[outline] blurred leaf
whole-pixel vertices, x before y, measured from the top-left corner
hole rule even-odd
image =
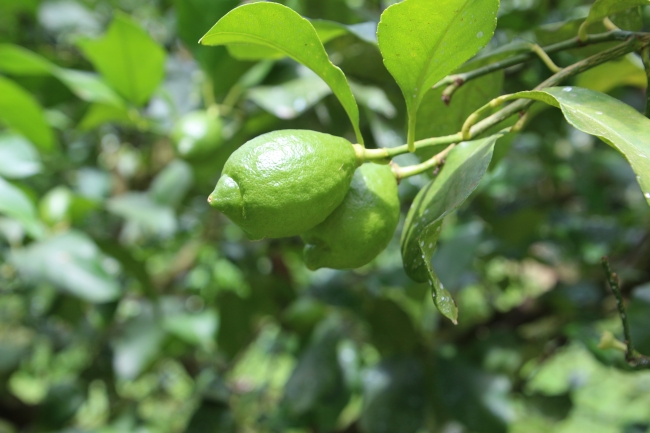
[[[166,51],[157,43],[139,26],[123,13],[116,13],[106,34],[101,39],[80,41],[79,45],[84,54],[104,77],[110,85],[128,100],[138,105],[145,104],[163,79]]]
[[[364,372],[363,381],[364,407],[359,421],[362,433],[415,433],[422,427],[426,402],[425,387],[425,376],[420,362],[413,358],[384,359],[379,365]]]
[[[378,46],[376,33],[377,27],[377,23],[373,22],[365,22],[356,24],[348,25],[333,21],[317,19],[310,20],[323,44],[345,34],[351,34],[363,41],[373,45]]]
[[[199,406],[192,415],[192,416],[184,433],[234,433],[238,432],[233,415],[227,405],[221,402],[208,400],[207,399],[202,401]]]
[[[78,125],[78,128],[83,131],[88,131],[98,127],[106,123],[112,122],[122,124],[132,124],[132,120],[126,108],[122,107],[117,107],[112,105],[98,104],[92,104],[83,117]]]
[[[49,61],[27,49],[13,44],[4,43],[0,45],[0,71],[13,75],[46,75],[50,73],[53,65]]]
[[[35,206],[25,193],[15,186],[0,177],[0,212],[18,221],[32,237],[39,238],[43,236],[43,228],[37,217]]]
[[[51,75],[62,81],[76,96],[85,101],[103,103],[119,107],[124,106],[124,101],[96,74],[88,72],[61,68],[39,55],[20,46],[9,44],[0,44],[0,70],[13,75]]]
[[[602,64],[594,68],[588,70],[578,76],[576,82],[577,86],[605,93],[619,86],[631,86],[643,89],[647,88],[647,80],[642,62],[639,57],[631,53],[622,58]]]
[[[142,228],[144,232],[162,237],[166,237],[171,235],[176,231],[177,225],[176,219],[172,208],[158,204],[146,193],[134,192],[130,192],[114,197],[106,202],[107,209],[112,213],[122,217]]]
[[[84,71],[79,71],[68,69],[57,68],[53,70],[53,75],[58,78],[65,84],[66,84],[75,95],[84,101],[93,102],[104,104],[118,108],[124,108],[124,102],[97,74]]]
[[[165,330],[190,344],[201,345],[210,349],[214,341],[219,324],[219,319],[217,313],[211,310],[207,310],[197,314],[178,314],[165,317],[163,322]]]
[[[44,116],[42,108],[32,95],[9,79],[0,76],[0,94],[3,96],[0,99],[0,120],[7,124],[9,127],[23,135],[42,150],[48,151],[53,149],[55,144],[53,133]]]
[[[335,427],[337,418],[349,400],[350,395],[349,390],[345,389],[343,374],[337,358],[337,346],[341,338],[341,332],[335,318],[330,316],[330,320],[326,319],[316,327],[312,340],[307,348],[302,354],[297,364],[285,386],[283,402],[292,418],[301,418],[311,425],[316,425],[325,430],[330,430]]]
[[[179,205],[193,184],[193,175],[191,167],[187,162],[177,159],[170,162],[152,181],[149,192],[154,201],[161,205],[174,207]]]
[[[650,0],[596,0],[590,9],[589,14],[585,21],[585,25],[589,25],[593,23],[602,21],[605,18],[623,11],[627,9],[635,8],[641,6],[650,5]]]
[[[232,10],[217,22],[201,39],[201,43],[205,45],[222,45],[244,43],[261,45],[282,51],[295,60],[311,69],[327,83],[338,98],[350,118],[359,143],[364,143],[359,128],[359,117],[358,108],[344,74],[340,69],[331,63],[316,32],[311,24],[291,9],[277,3],[265,2],[260,2],[241,6]],[[282,23],[282,27],[276,29],[276,23]]]
[[[515,414],[513,406],[508,395],[511,388],[511,384],[507,377],[490,374],[471,366],[459,356],[449,359],[441,359],[436,367],[437,377],[437,411],[445,417],[461,422],[470,431],[479,431],[483,433],[506,433],[508,429],[508,423],[513,419]]]
[[[149,311],[145,311],[138,317],[125,325],[120,335],[114,339],[112,343],[114,355],[113,360],[113,367],[117,376],[123,379],[132,380],[139,376],[150,363],[157,357],[163,341],[164,335],[164,328],[154,319]]]
[[[36,283],[51,283],[58,288],[75,296],[90,302],[101,303],[117,299],[120,295],[120,288],[116,280],[114,264],[108,262],[92,240],[83,233],[75,231],[70,231],[42,241],[32,244],[22,249],[13,251],[10,257],[11,262],[17,267],[23,278]]]
[[[561,109],[567,121],[573,126],[582,131],[596,136],[623,154],[630,164],[635,173],[645,199],[650,205],[650,120],[628,105],[605,94],[577,87],[553,87],[538,91],[522,92],[518,94],[532,99],[539,100]]]
[[[23,178],[32,176],[41,172],[42,168],[39,156],[37,151],[29,141],[20,136],[7,133],[0,133],[0,175],[9,178]]]
[[[292,119],[300,115],[312,107],[331,92],[329,86],[319,77],[315,75],[309,75],[292,80],[278,85],[252,87],[247,94],[248,98],[267,111],[282,119]]]
[[[386,67],[398,83],[405,99],[408,113],[408,142],[410,146],[415,139],[417,112],[423,97],[431,87],[474,55],[490,41],[496,25],[496,16],[499,6],[499,0],[451,0],[443,2],[432,2],[428,0],[408,0],[390,6],[383,12],[377,31],[379,45]]]
[[[396,114],[396,110],[383,90],[377,87],[359,84],[360,83],[350,82],[350,86],[355,97],[358,101],[360,105],[364,106],[388,118],[393,118]]]
[[[407,274],[416,281],[421,282],[428,281],[431,288],[434,302],[443,315],[456,323],[458,311],[450,294],[443,286],[431,265],[431,259],[436,247],[444,217],[459,207],[477,186],[489,166],[497,136],[492,136],[484,139],[460,143],[450,153],[440,173],[418,193],[408,213],[401,238],[402,261]]]
[[[378,349],[383,356],[389,356],[397,354],[405,354],[412,353],[418,342],[418,335],[408,314],[393,301],[385,299],[378,299],[373,303],[367,316],[367,320],[371,330],[371,337],[373,345]]]

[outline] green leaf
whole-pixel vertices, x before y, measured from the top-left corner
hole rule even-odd
[[[145,104],[160,83],[164,74],[165,50],[156,42],[139,26],[126,15],[117,12],[106,34],[101,38],[94,40],[86,40],[78,43],[84,54],[115,90],[128,100],[138,105]]]
[[[364,404],[359,422],[361,429],[364,433],[416,433],[423,425],[426,402],[425,384],[426,378],[421,363],[415,358],[385,359],[378,365],[364,372],[363,388]]]
[[[373,111],[379,113],[388,118],[393,118],[397,113],[395,108],[388,98],[385,92],[379,87],[364,85],[351,81],[350,84],[353,94],[361,106],[364,106]]]
[[[186,161],[176,159],[169,163],[154,179],[151,184],[149,192],[154,201],[161,205],[178,206],[193,184],[193,175],[191,167]]]
[[[650,205],[650,120],[628,105],[603,93],[577,87],[554,87],[536,91],[521,92],[516,95],[541,101],[561,109],[567,121],[576,128],[586,133],[596,136],[623,154],[631,165],[646,200]]]
[[[385,66],[395,79],[401,89],[406,102],[408,114],[408,140],[409,148],[414,149],[415,131],[418,108],[426,92],[437,82],[473,56],[488,43],[492,36],[496,25],[496,16],[499,6],[499,0],[444,0],[440,1],[422,0],[406,0],[388,7],[383,13],[377,31],[379,44]]]
[[[106,123],[111,122],[122,124],[132,124],[133,122],[126,107],[117,107],[115,106],[98,103],[90,106],[84,116],[78,124],[78,128],[83,131],[88,131],[93,129]]]
[[[313,26],[323,44],[344,35],[349,34],[353,35],[363,41],[376,46],[377,44],[376,32],[377,24],[373,22],[368,22],[351,25],[346,25],[333,21],[317,19],[309,20]],[[228,51],[235,59],[249,61],[266,59],[275,60],[280,59],[286,56],[284,52],[264,46],[251,44],[228,45]]]
[[[456,324],[458,313],[456,306],[451,296],[440,281],[431,264],[431,260],[437,244],[444,217],[459,207],[477,186],[488,168],[493,153],[495,141],[501,136],[495,135],[482,139],[458,144],[450,153],[441,172],[426,186],[418,193],[407,215],[401,241],[402,259],[406,273],[414,280],[420,282],[428,281],[432,291],[433,301],[442,314]]]
[[[252,87],[247,93],[247,97],[265,110],[282,119],[292,119],[300,115],[312,107],[323,98],[331,93],[329,86],[319,77],[315,75],[311,75],[302,77],[277,85]]]
[[[319,37],[311,23],[289,8],[280,4],[268,2],[258,2],[237,7],[220,19],[203,37],[200,42],[205,45],[255,44],[281,51],[298,62],[310,68],[328,84],[343,106],[351,121],[359,143],[364,143],[359,128],[359,110],[343,72],[330,61]]]
[[[54,149],[54,136],[50,127],[47,123],[42,108],[32,95],[9,79],[0,76],[0,114],[0,121],[4,122],[7,126],[25,136],[42,150],[48,151]]]
[[[0,177],[0,212],[16,220],[35,238],[39,238],[43,236],[43,228],[37,217],[36,209],[33,203],[23,191]]]
[[[174,314],[164,318],[163,324],[166,331],[176,336],[187,343],[195,345],[202,345],[208,348],[213,347],[219,323],[219,317],[217,312],[213,310],[207,310],[196,314]]]
[[[593,23],[602,21],[605,18],[623,11],[633,8],[646,5],[650,5],[650,0],[596,0],[592,6],[586,19],[583,25],[589,25]]]
[[[113,367],[118,377],[129,380],[135,379],[159,354],[165,334],[164,330],[160,323],[154,319],[150,305],[143,303],[140,308],[145,308],[145,312],[126,324],[122,330],[121,335],[113,340]]]
[[[21,136],[7,133],[0,133],[0,175],[9,178],[25,178],[36,174],[40,172],[42,168],[38,153],[31,143]]]
[[[376,33],[377,29],[377,23],[373,22],[365,22],[356,24],[348,25],[333,21],[318,19],[312,19],[310,21],[316,30],[321,40],[324,44],[338,37],[348,34],[354,35],[359,39],[363,41],[376,46],[378,45]]]
[[[44,75],[52,75],[62,82],[77,96],[84,101],[104,103],[120,107],[124,106],[124,101],[96,74],[84,71],[79,71],[61,68],[34,52],[13,44],[0,44],[0,71],[15,75],[39,76]]]
[[[53,64],[39,55],[29,50],[14,44],[5,43],[0,45],[0,71],[13,75],[46,75],[51,73]]]
[[[41,242],[31,244],[25,248],[13,251],[10,257],[11,262],[16,266],[23,278],[37,283],[42,282],[50,283],[62,290],[89,302],[102,303],[117,299],[120,295],[120,288],[116,280],[117,276],[114,264],[108,261],[91,239],[81,232],[70,231]]]
[[[137,227],[146,234],[150,234],[162,237],[167,237],[171,235],[176,231],[177,223],[174,213],[171,207],[161,205],[155,202],[148,194],[139,192],[129,192],[124,194],[114,197],[107,201],[107,209],[112,213],[126,219],[133,227]]]
[[[605,63],[581,73],[577,78],[576,85],[582,87],[601,92],[607,92],[617,87],[624,86],[631,86],[643,89],[647,88],[647,79],[642,61],[635,55],[631,53],[621,58]]]

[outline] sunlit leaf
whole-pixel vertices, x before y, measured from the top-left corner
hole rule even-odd
[[[379,45],[386,67],[396,80],[401,89],[406,102],[409,117],[408,128],[408,142],[411,146],[415,138],[415,128],[418,108],[426,92],[437,82],[473,56],[488,43],[492,36],[496,25],[496,16],[499,6],[499,0],[446,0],[433,2],[429,0],[406,0],[388,7],[383,13],[377,31]]]
[[[589,25],[593,23],[601,21],[605,18],[623,11],[645,5],[650,5],[650,0],[596,0],[590,9],[589,14],[585,21],[585,25]]]
[[[629,54],[621,58],[605,63],[581,73],[577,78],[576,85],[582,87],[601,92],[607,92],[619,86],[631,86],[643,89],[647,88],[647,79],[642,61],[635,54]]]
[[[291,119],[296,117],[303,113],[312,107],[331,92],[329,86],[319,77],[315,75],[301,77],[278,85],[253,87],[248,92],[247,97],[262,108],[279,118],[284,119]]]
[[[156,202],[162,205],[177,206],[182,200],[189,190],[193,183],[193,175],[191,167],[187,162],[178,159],[169,163],[153,180],[150,187],[150,195]]]
[[[125,14],[117,12],[106,34],[99,39],[79,41],[79,45],[85,55],[113,88],[128,100],[136,104],[141,105],[147,101],[158,86],[162,80],[164,72],[165,50]]]
[[[12,129],[28,138],[32,142],[42,150],[48,151],[54,149],[54,136],[52,131],[45,118],[42,108],[32,95],[9,79],[0,76],[0,114],[0,121],[3,122]]]
[[[18,135],[4,133],[0,133],[0,175],[9,178],[22,178],[31,176],[40,172],[42,167],[38,153],[32,144],[24,138]]]
[[[517,95],[545,102],[561,109],[567,121],[576,128],[589,134],[596,136],[623,154],[630,164],[635,173],[645,199],[650,205],[650,120],[628,105],[603,93],[577,87],[554,87],[537,91],[521,92]]]
[[[120,287],[117,281],[115,265],[108,262],[92,240],[85,234],[75,231],[70,231],[52,238],[32,244],[25,248],[18,250],[14,250],[10,257],[11,261],[25,279],[35,282],[48,282],[60,289],[84,300],[91,302],[101,303],[113,300],[120,296]]]
[[[0,177],[0,213],[4,214],[18,221],[33,237],[40,238],[43,234],[42,226],[37,218],[36,209],[34,205],[27,195],[20,189]]]
[[[232,10],[217,22],[201,39],[201,43],[207,45],[250,44],[260,45],[281,51],[295,60],[311,69],[327,83],[341,102],[351,121],[359,142],[364,143],[359,128],[359,114],[356,102],[343,72],[330,61],[319,37],[311,23],[286,6],[270,2],[259,2],[240,6]]]
[[[84,101],[104,103],[120,107],[124,105],[124,101],[96,74],[89,72],[61,68],[39,55],[22,47],[11,44],[0,44],[0,70],[13,75],[24,75],[29,76],[52,75],[62,82],[77,96]]]
[[[437,244],[444,217],[459,207],[477,186],[488,168],[498,136],[492,136],[487,138],[458,144],[450,153],[440,173],[418,193],[408,213],[402,235],[401,244],[403,264],[407,274],[413,279],[420,282],[428,281],[431,288],[434,302],[443,315],[456,322],[458,314],[456,306],[451,296],[440,281],[431,264],[431,260]]]

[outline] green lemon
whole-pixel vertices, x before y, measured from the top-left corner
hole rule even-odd
[[[307,267],[313,270],[324,267],[339,269],[350,269],[359,267],[368,263],[386,248],[392,237],[399,221],[400,207],[396,180],[389,166],[368,163],[363,165],[357,169],[348,192],[340,206],[320,224],[304,233],[302,237],[305,242],[304,257]]]
[[[353,145],[345,139],[318,132],[303,130],[281,130],[264,134],[249,141],[234,152],[224,166],[222,174],[208,201],[244,230],[250,239],[273,238],[293,236],[300,234],[320,223],[342,202],[349,188],[357,163],[357,159]]]
[[[222,133],[222,125],[219,116],[215,113],[203,110],[191,112],[180,118],[174,127],[171,136],[176,150],[181,157],[188,159],[192,159],[208,155],[222,144],[223,140]]]

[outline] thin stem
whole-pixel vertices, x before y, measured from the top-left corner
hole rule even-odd
[[[615,297],[620,318],[622,322],[626,348],[625,353],[625,358],[629,365],[638,368],[645,368],[650,366],[650,357],[647,357],[636,352],[634,348],[627,314],[622,294],[620,288],[620,281],[618,275],[612,271],[608,258],[606,256],[602,258],[602,265],[606,275],[610,287]]]
[[[537,44],[530,44],[530,48],[533,53],[535,53],[552,72],[555,73],[559,72],[562,69],[558,66],[557,66],[544,50]]]
[[[634,349],[630,331],[629,323],[622,295],[620,289],[620,281],[618,276],[616,273],[612,272],[609,261],[607,257],[602,257],[602,265],[607,277],[609,285],[616,299],[618,311],[622,322],[626,347],[626,360],[629,362],[634,356]]]
[[[393,163],[392,170],[394,175],[398,182],[402,179],[422,173],[441,165],[448,154],[457,145],[453,143],[446,148],[428,160],[422,163],[405,167],[401,167]]]
[[[637,37],[632,38],[625,42],[595,55],[587,58],[563,69],[546,80],[537,86],[534,90],[538,90],[549,87],[555,86],[567,79],[587,70],[613,59],[621,57],[624,55],[637,50],[648,44],[650,35],[645,34],[643,38]],[[522,99],[514,102],[508,105],[496,113],[477,123],[471,129],[471,137],[475,137],[497,124],[517,113],[525,110],[535,101]]]
[[[626,34],[633,37],[623,43],[567,67],[550,77],[535,88],[537,90],[557,85],[563,81],[587,70],[613,59],[621,57],[626,54],[640,49],[650,44],[650,34],[636,34],[629,32],[616,32]],[[451,135],[436,137],[415,141],[415,147],[419,150],[439,145],[455,143],[476,137],[489,129],[519,112],[523,113],[534,101],[526,99],[520,99],[503,108],[490,116],[471,126],[469,133],[464,135],[462,131]],[[362,156],[363,161],[382,163],[386,163],[395,156],[409,152],[407,144],[391,148],[365,149]],[[503,95],[504,101],[516,96]]]
[[[612,31],[620,30],[620,28],[614,23],[613,23],[609,17],[605,17],[602,21],[603,24],[607,30]]]
[[[433,86],[434,89],[439,87],[448,86],[443,96],[443,100],[447,99],[446,103],[448,103],[454,91],[460,87],[466,82],[491,73],[498,70],[507,68],[525,62],[534,58],[535,54],[532,47],[528,47],[531,51],[514,56],[485,66],[471,71],[447,76]],[[576,38],[545,46],[541,48],[546,54],[550,54],[594,44],[606,42],[626,40],[635,34],[634,32],[622,31],[612,31],[599,34],[589,35],[585,41],[581,41]]]

